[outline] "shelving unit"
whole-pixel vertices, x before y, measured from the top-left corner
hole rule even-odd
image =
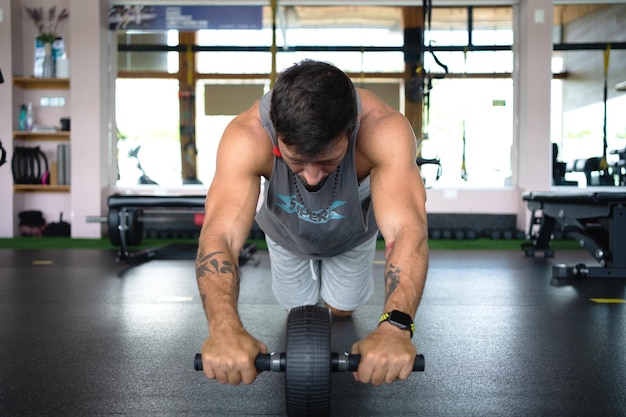
[[[64,141],[69,141],[70,137],[70,131],[65,131],[45,132],[43,131],[39,132],[27,131],[14,131],[13,134],[14,139],[24,141]]]
[[[13,78],[13,85],[24,90],[69,90],[70,86],[70,81],[66,78],[46,78],[24,77],[17,76]],[[14,142],[70,142],[70,131],[21,131],[17,130],[12,132]],[[13,184],[13,193],[71,193],[71,186],[63,184],[53,184],[49,185],[41,184]],[[54,169],[51,165],[49,169]]]
[[[107,64],[109,57],[108,48],[102,48],[110,34],[102,28],[101,23],[108,18],[106,7],[92,7],[86,1],[63,0],[32,0],[26,1],[0,0],[0,13],[9,24],[0,23],[0,56],[4,58],[1,65],[4,81],[0,86],[0,139],[7,152],[8,163],[0,167],[0,213],[3,220],[0,224],[0,237],[20,236],[19,213],[32,210],[41,211],[47,223],[55,221],[61,213],[72,223],[72,237],[86,238],[99,237],[103,234],[102,225],[87,222],[86,217],[100,212],[103,202],[101,185],[109,182],[107,169],[101,166],[103,157],[99,153],[106,146],[109,153],[108,136],[109,111],[107,99],[98,95],[107,89],[113,77]],[[58,35],[64,39],[65,52],[71,59],[70,75],[63,78],[41,78],[32,76],[39,71],[35,67],[35,39],[38,30],[25,15],[24,4],[42,9],[45,16],[53,6],[58,11],[66,8],[71,17],[58,26]],[[12,165],[16,147],[40,148],[48,160],[51,183],[64,183],[59,174],[59,145],[69,145],[70,167],[74,173],[81,172],[85,175],[65,175],[71,185],[14,184]],[[33,104],[34,125],[48,131],[23,132],[19,126],[22,105]],[[61,119],[71,119],[70,132],[60,131]],[[18,182],[38,182],[32,181],[18,178]]]
[[[70,185],[49,185],[27,184],[17,184],[13,186],[14,192],[63,192],[70,193]]]
[[[69,79],[65,78],[46,78],[24,77],[20,77],[18,76],[13,78],[13,84],[22,88],[27,89],[70,89],[70,84]]]

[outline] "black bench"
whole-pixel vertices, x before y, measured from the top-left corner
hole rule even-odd
[[[172,243],[155,248],[132,251],[128,247],[140,245],[144,236],[144,223],[184,222],[199,235],[204,215],[205,195],[177,196],[162,196],[122,195],[116,194],[108,197],[108,235],[111,242],[114,246],[119,246],[118,261],[123,261],[129,264],[136,264],[146,262],[153,259],[195,259],[197,250],[197,243]],[[241,251],[239,257],[240,266],[251,260],[257,262],[255,257],[256,247],[253,243],[247,243]]]
[[[598,262],[599,266],[587,266],[583,263],[572,266],[558,265],[553,266],[553,278],[587,277],[592,278],[626,278],[626,192],[598,192],[576,193],[538,192],[525,192],[522,197],[531,212],[529,232],[532,241],[521,244],[526,256],[532,257],[538,251],[549,257],[553,256],[553,251],[550,246],[550,241],[554,232],[560,230],[565,235],[575,240]],[[534,231],[539,224],[538,231]]]

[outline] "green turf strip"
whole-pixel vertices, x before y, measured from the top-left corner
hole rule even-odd
[[[98,239],[66,238],[58,237],[44,237],[40,238],[28,237],[19,237],[17,238],[0,238],[0,249],[107,249],[114,250],[118,249],[109,242],[107,238]],[[473,240],[456,240],[434,239],[429,241],[430,250],[521,250],[522,240],[512,240],[480,238]],[[160,246],[174,242],[183,242],[194,243],[194,239],[180,239],[176,240],[160,239],[144,239],[141,246],[131,248],[134,249],[142,249]],[[552,240],[551,245],[553,250],[574,249],[580,249],[579,245],[573,240]],[[266,249],[265,240],[250,240],[260,249]],[[376,243],[378,249],[384,249],[384,242],[380,240]]]

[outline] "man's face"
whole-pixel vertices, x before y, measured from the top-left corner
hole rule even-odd
[[[335,141],[322,153],[312,158],[299,155],[295,150],[296,147],[285,145],[279,137],[278,145],[282,158],[290,169],[300,178],[307,191],[312,192],[318,191],[324,184],[329,175],[334,172],[344,157],[348,149],[349,140],[346,135],[340,137]]]

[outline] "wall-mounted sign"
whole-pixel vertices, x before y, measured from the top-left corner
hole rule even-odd
[[[262,29],[262,6],[167,6],[113,5],[109,7],[109,29],[114,30],[169,30],[192,31],[204,29],[223,29],[256,30]]]

